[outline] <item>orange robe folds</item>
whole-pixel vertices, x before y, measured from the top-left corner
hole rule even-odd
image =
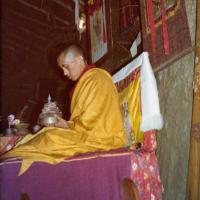
[[[33,162],[37,161],[46,162],[51,164],[55,164],[60,162],[66,158],[81,153],[98,151],[99,150],[107,150],[119,148],[125,146],[125,136],[118,98],[118,94],[110,75],[105,70],[94,68],[86,72],[80,79],[77,84],[72,97],[71,108],[71,117],[68,123],[69,127],[68,129],[56,128],[52,127],[48,128],[44,128],[35,135],[28,135],[18,143],[18,144],[15,148],[4,155],[4,157],[19,157],[23,159],[21,170],[22,174]]]

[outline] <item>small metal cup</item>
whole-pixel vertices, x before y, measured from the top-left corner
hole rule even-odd
[[[48,113],[46,114],[42,114],[39,116],[39,120],[38,120],[40,125],[42,126],[49,127],[55,127],[55,126],[57,122],[56,114]]]

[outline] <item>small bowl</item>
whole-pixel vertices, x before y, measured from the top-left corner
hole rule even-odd
[[[39,117],[38,122],[41,126],[50,127],[55,127],[55,125],[57,122],[56,114],[52,113],[47,113],[45,114],[41,114]]]
[[[16,133],[20,135],[25,135],[29,133],[29,129],[28,129],[30,125],[31,124],[24,122],[22,122],[20,123],[16,125],[15,124]]]
[[[29,129],[27,128],[31,125],[30,124],[25,122],[22,122],[16,125],[15,126],[16,129]]]

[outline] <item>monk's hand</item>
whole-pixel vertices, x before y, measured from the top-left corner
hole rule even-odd
[[[60,117],[61,116],[56,115],[57,122],[56,122],[55,126],[59,128],[64,128],[64,129],[68,128],[67,121]]]

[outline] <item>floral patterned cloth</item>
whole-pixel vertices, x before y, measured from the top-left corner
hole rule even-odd
[[[0,139],[0,155],[1,155],[6,152],[13,148],[16,143],[21,137],[22,136],[16,135],[12,136],[1,136]]]
[[[155,130],[152,130],[148,131],[144,132],[145,137],[144,135],[143,145],[143,149],[146,151],[151,152],[156,150],[157,146],[156,136],[156,132]]]
[[[161,200],[162,198],[162,194],[164,190],[160,178],[158,165],[157,158],[155,154],[155,150],[157,145],[156,140],[155,131],[149,131],[144,133],[145,134],[144,141],[143,145],[141,149],[134,150],[133,154],[131,156],[131,178],[137,186],[141,200]]]

